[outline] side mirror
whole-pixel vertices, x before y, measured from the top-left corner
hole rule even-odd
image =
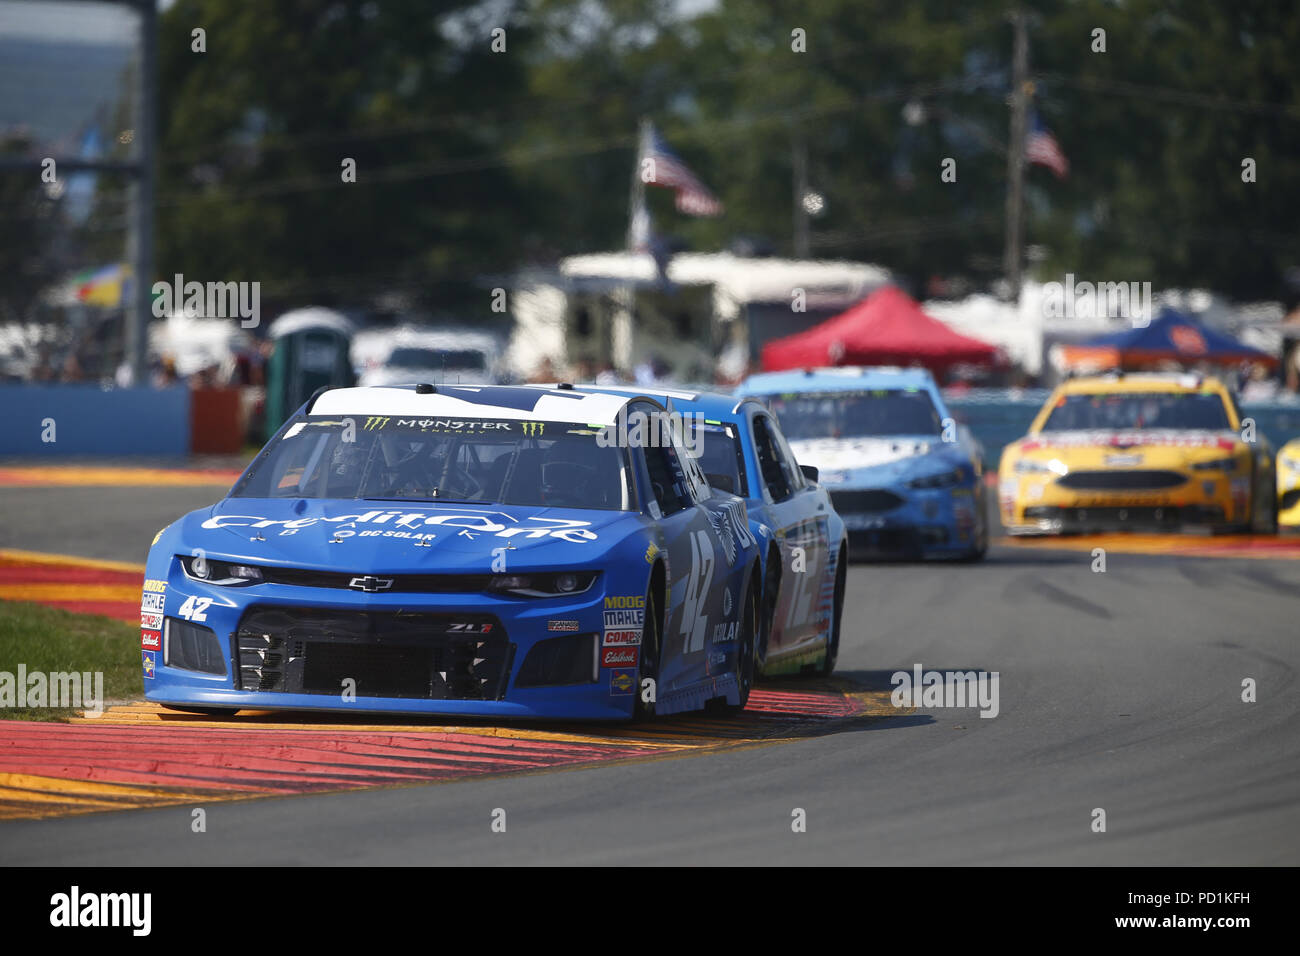
[[[819,481],[819,470],[817,467],[809,465],[799,465],[800,469],[803,475],[811,482],[816,483]]]

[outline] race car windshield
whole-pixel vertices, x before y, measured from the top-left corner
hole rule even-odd
[[[922,390],[898,389],[881,389],[858,392],[812,393],[769,396],[768,403],[776,415],[787,438],[791,440],[893,436],[939,435],[942,431],[942,421],[929,394]]]
[[[1231,426],[1224,402],[1217,393],[1148,392],[1144,393],[1107,393],[1067,395],[1060,397],[1042,427],[1042,431],[1175,429],[1188,430],[1229,430]]]
[[[410,347],[394,349],[385,364],[392,367],[432,369],[448,369],[482,371],[486,369],[486,358],[483,352],[475,350],[456,350]]]
[[[267,498],[370,499],[475,502],[625,511],[629,506],[629,483],[623,451],[616,447],[602,447],[597,441],[598,428],[568,423],[485,419],[408,419],[359,415],[351,418],[300,417],[267,449],[233,491],[231,497]]]

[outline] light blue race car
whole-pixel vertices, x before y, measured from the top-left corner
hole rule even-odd
[[[759,541],[763,584],[761,626],[757,654],[758,671],[766,676],[807,671],[828,676],[834,669],[839,649],[847,566],[846,528],[815,468],[797,459],[774,416],[760,400],[706,392],[655,389],[638,393],[634,386],[616,387],[576,385],[576,389],[631,395],[649,394],[683,422],[686,444],[712,488],[737,495],[745,500],[753,536]]]
[[[849,553],[852,558],[938,558],[979,560],[988,549],[989,527],[981,450],[973,437],[950,416],[932,376],[926,370],[912,369],[840,367],[753,375],[738,387],[737,395],[760,397],[776,415],[799,462],[816,467],[848,531]]]
[[[398,712],[484,717],[625,719],[704,708],[735,712],[745,705],[755,672],[764,567],[744,499],[711,488],[655,398],[582,392],[571,387],[421,385],[323,390],[299,410],[255,459],[224,500],[181,518],[158,534],[149,553],[142,599],[142,660],[146,698],[177,709],[228,712],[244,709]]]

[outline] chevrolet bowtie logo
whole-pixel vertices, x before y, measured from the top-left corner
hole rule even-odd
[[[395,579],[389,578],[382,578],[368,575],[361,577],[355,577],[350,580],[349,587],[359,589],[368,592],[376,592],[386,590],[392,587]]]

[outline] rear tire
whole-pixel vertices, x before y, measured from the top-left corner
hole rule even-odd
[[[775,614],[779,598],[780,578],[780,558],[778,553],[769,556],[764,578],[761,601],[760,634],[755,656],[755,676],[762,674],[766,661],[774,626]]]
[[[832,674],[836,665],[840,644],[844,599],[846,587],[847,565],[847,553],[842,548],[837,568],[833,602],[831,633],[820,671],[821,676],[827,677]]]
[[[751,579],[737,639],[736,661],[734,673],[738,688],[739,704],[722,703],[717,707],[721,713],[729,715],[737,714],[745,709],[753,686],[755,674],[755,650],[759,637],[759,625],[761,609],[760,596],[756,581]]]

